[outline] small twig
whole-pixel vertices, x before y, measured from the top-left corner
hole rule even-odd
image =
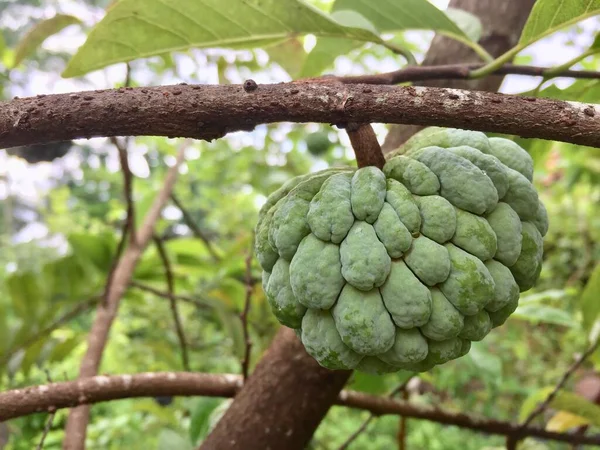
[[[398,438],[398,450],[406,450],[407,424],[407,419],[405,416],[401,416],[399,421]],[[406,402],[409,398],[409,394],[405,388],[402,392],[402,397]]]
[[[600,345],[600,337],[598,337],[588,349],[576,359],[576,360],[563,375],[551,393],[546,398],[546,399],[535,408],[521,425],[522,429],[526,427],[540,414],[550,405],[558,393],[564,386],[568,380],[581,365]]]
[[[346,450],[350,445],[355,440],[363,433],[371,422],[376,416],[371,413],[368,417],[355,432],[351,435],[349,437],[337,450]]]
[[[430,80],[471,79],[471,72],[485,66],[485,64],[459,64],[428,66],[409,66],[395,71],[378,74],[353,76],[333,76],[321,77],[298,80],[300,82],[317,82],[328,83],[337,81],[346,84],[354,84],[358,83],[369,84],[391,85],[400,83]],[[576,70],[564,70],[560,72],[554,72],[552,68],[507,64],[494,71],[493,75],[504,75],[513,74],[544,77],[548,79],[552,77],[566,77],[578,79],[600,79],[600,72],[596,71]]]
[[[13,356],[16,352],[27,347],[42,338],[47,336],[62,325],[70,321],[95,306],[102,297],[97,296],[77,304],[76,306],[69,311],[41,330],[18,345],[12,348],[7,350],[5,354],[0,358],[0,366],[4,366]]]
[[[130,240],[134,245],[137,241],[136,237],[135,208],[133,197],[133,176],[129,164],[127,147],[119,142],[116,137],[111,137],[110,139],[114,146],[117,148],[123,177],[127,212],[126,220],[127,228],[130,234]]]
[[[130,286],[138,289],[144,291],[151,293],[159,297],[169,299],[173,299],[183,301],[191,304],[201,309],[211,309],[210,305],[192,297],[178,294],[177,295],[154,288],[151,286],[135,281],[131,281]]]
[[[370,124],[364,124],[348,123],[345,127],[355,153],[358,167],[374,166],[382,169],[385,163],[385,158],[383,154],[374,131]]]
[[[350,445],[353,442],[364,432],[373,419],[378,416],[372,412],[368,417],[354,433],[348,437],[348,438],[337,450],[346,450]],[[409,378],[400,384],[389,393],[387,397],[391,399],[401,392],[405,392],[407,386],[410,381],[413,377],[409,377]]]
[[[126,63],[126,74],[124,83],[124,87],[129,87],[131,84],[131,67],[129,63]]]
[[[50,411],[49,416],[45,425],[41,439],[36,448],[36,450],[42,450],[43,448],[44,442],[52,426],[54,418],[56,413],[56,409]],[[50,374],[47,368],[45,371],[47,378],[48,384],[53,382]]]
[[[171,193],[171,199],[176,206],[182,213],[184,221],[188,227],[192,230],[193,234],[203,242],[207,248],[212,257],[215,261],[219,261],[220,257],[215,250],[208,238],[196,223],[191,215],[183,205],[176,195]]]
[[[246,295],[245,298],[244,308],[240,316],[242,324],[245,347],[244,357],[242,361],[242,373],[244,381],[248,378],[248,374],[251,354],[252,342],[250,338],[248,326],[248,315],[250,307],[253,288],[251,267],[252,263],[252,250],[253,246],[252,244],[245,260],[246,267],[245,288]],[[252,243],[255,241],[252,238]]]
[[[159,254],[164,267],[169,297],[170,306],[182,354],[182,363],[185,370],[190,372],[188,350],[184,331],[175,296],[174,278],[170,262],[165,248],[161,240],[158,236],[154,235],[153,239],[157,248]]]
[[[130,237],[130,244],[136,243],[135,216],[134,203],[132,197],[132,182],[133,176],[128,161],[127,148],[118,141],[116,137],[111,137],[110,140],[116,148],[117,148],[124,181],[124,190],[126,202],[126,218],[122,226],[120,239],[114,256],[109,271],[105,285],[104,292],[104,303],[107,303],[109,293],[118,264],[126,245],[128,236]]]

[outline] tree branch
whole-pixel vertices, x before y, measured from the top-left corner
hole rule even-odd
[[[246,381],[248,377],[250,360],[251,355],[252,343],[249,333],[248,315],[249,313],[253,289],[252,276],[252,259],[253,255],[252,250],[254,247],[254,237],[253,237],[251,246],[245,259],[245,298],[244,307],[240,315],[240,319],[242,324],[245,347],[244,356],[241,364],[243,380]]]
[[[240,85],[220,85],[169,86],[82,92],[78,94],[60,94],[17,99],[4,103],[0,108],[0,147],[6,147],[79,138],[122,135],[154,135],[187,137],[210,140],[238,130],[251,130],[258,124],[279,122],[366,123],[397,123],[466,128],[474,130],[512,134],[600,147],[600,106],[540,98],[527,98],[516,96],[454,89],[344,84],[335,81],[330,83],[287,83],[258,85],[256,90],[247,93]]]
[[[97,375],[105,346],[107,342],[110,329],[118,311],[120,301],[128,286],[138,261],[153,235],[155,225],[160,216],[162,210],[168,199],[176,181],[179,167],[184,158],[184,150],[187,143],[183,143],[179,149],[176,162],[169,170],[166,176],[162,190],[159,192],[136,235],[136,242],[131,241],[116,265],[105,300],[98,305],[96,317],[88,336],[88,347],[80,365],[79,379]],[[68,418],[63,445],[64,450],[82,450],[85,446],[86,429],[89,419],[89,406],[82,406],[71,411]]]
[[[475,70],[485,66],[485,64],[469,63],[471,64],[455,64],[428,66],[409,66],[399,70],[385,73],[371,75],[349,76],[330,77],[326,79],[335,80],[345,84],[370,84],[391,85],[400,83],[433,80],[467,80],[474,79],[471,74]],[[511,74],[546,77],[565,77],[579,79],[600,79],[600,72],[583,70],[563,70],[555,73],[553,68],[534,66],[506,64],[492,73],[492,75],[507,75]],[[313,78],[312,81],[318,81],[320,78]]]
[[[40,339],[47,336],[62,325],[72,320],[82,314],[88,311],[100,301],[102,297],[101,296],[97,296],[79,303],[70,310],[58,318],[53,322],[41,330],[18,345],[7,350],[0,358],[0,366],[5,366],[17,351],[24,349],[38,341]]]
[[[102,375],[71,381],[54,383],[7,391],[0,393],[0,422],[40,412],[52,412],[58,409],[128,398],[163,396],[194,396],[233,397],[239,392],[243,384],[243,377],[238,375],[177,372],[160,372],[129,375]],[[412,403],[407,401],[375,396],[359,392],[343,390],[335,400],[335,404],[368,411],[376,416],[387,415],[397,415],[410,418],[416,418],[467,429],[486,434],[509,436],[524,438],[528,436],[563,442],[600,446],[600,436],[585,436],[568,433],[551,432],[539,427],[528,426],[523,428],[518,424]]]
[[[175,297],[175,291],[173,274],[170,262],[165,248],[160,238],[156,234],[153,238],[165,270],[165,274],[167,285],[169,303],[175,326],[176,333],[179,341],[182,355],[182,365],[185,371],[190,371],[188,352],[187,343],[181,319],[177,305],[177,300]]]
[[[105,304],[108,300],[109,291],[111,287],[116,269],[126,245],[128,236],[132,243],[136,243],[135,216],[135,209],[133,199],[133,175],[130,169],[129,165],[127,149],[127,143],[121,144],[116,137],[111,137],[111,141],[118,151],[123,179],[126,204],[126,218],[121,227],[121,236],[114,254],[104,288],[103,297]]]
[[[356,431],[351,435],[348,438],[337,450],[346,450],[354,440],[356,440],[366,429],[370,423],[376,416],[375,414],[371,413],[368,417]],[[388,398],[392,398],[398,394],[405,391],[408,384],[412,378],[411,376],[395,388],[388,394]]]
[[[294,331],[286,327],[281,327],[269,348],[256,366],[242,389],[216,426],[200,447],[204,450],[223,449],[257,450],[274,449],[299,450],[304,449],[351,374],[351,371],[333,371],[323,368],[307,353]]]
[[[538,404],[537,406],[530,414],[522,424],[523,428],[528,425],[551,404],[558,393],[564,386],[568,380],[587,358],[593,354],[600,345],[600,337],[598,337],[575,361],[565,372],[554,388],[542,403]]]
[[[169,299],[174,298],[172,299],[183,301],[193,305],[200,309],[211,309],[210,305],[192,297],[178,294],[177,295],[154,288],[153,287],[136,281],[130,282],[130,286],[138,289],[144,291],[151,293],[157,296]]]
[[[370,166],[375,166],[382,170],[385,163],[385,159],[372,126],[368,123],[359,124],[355,123],[348,123],[345,127],[355,154],[356,155],[357,165],[360,168]]]
[[[220,257],[215,250],[207,236],[204,233],[187,210],[182,203],[174,193],[171,194],[171,199],[175,205],[181,212],[183,216],[183,219],[187,226],[191,229],[193,234],[203,242],[211,256],[215,261],[219,261]]]

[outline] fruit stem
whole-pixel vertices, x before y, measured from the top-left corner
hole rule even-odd
[[[358,167],[374,166],[382,169],[385,163],[385,159],[379,143],[372,127],[369,123],[348,123],[345,127],[349,137],[356,156]]]

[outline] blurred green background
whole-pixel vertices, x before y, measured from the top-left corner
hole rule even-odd
[[[34,149],[0,150],[0,388],[4,390],[46,382],[48,375],[55,381],[75,378],[93,316],[93,297],[101,294],[115,251],[126,210],[117,150],[108,139],[92,139]],[[532,400],[555,382],[587,345],[600,309],[600,153],[600,149],[539,140],[516,139],[535,159],[535,183],[549,212],[550,230],[544,241],[545,260],[540,282],[522,297],[518,311],[463,358],[421,375],[410,400],[514,422],[532,410]],[[195,142],[189,148],[174,192],[218,254],[216,259],[193,233],[179,208],[171,203],[164,211],[157,227],[174,269],[176,293],[193,298],[196,303],[179,303],[190,351],[192,371],[239,373],[244,344],[239,314],[245,299],[245,261],[259,209],[267,195],[291,177],[333,165],[354,164],[347,136],[333,126],[313,124],[301,125],[280,124],[259,127],[251,133],[234,133],[213,143]],[[286,81],[298,75],[297,57],[315,45],[314,35],[299,39],[293,53],[288,47],[248,50],[192,50],[132,61],[129,73],[123,63],[78,78],[64,79],[59,76],[93,24],[103,17],[108,1],[23,0],[0,2],[0,94],[3,98],[123,86],[128,75],[131,86],[185,83],[238,83],[250,77],[260,83]],[[153,399],[120,400],[94,406],[88,433],[88,449],[190,449],[200,442],[228,403],[224,400],[199,398]],[[132,287],[125,295],[103,359],[101,373],[184,370],[168,301]],[[174,139],[142,137],[128,140],[138,224],[149,207],[174,156],[178,141]],[[407,448],[479,450],[503,446],[503,439],[422,421],[407,420]],[[599,19],[595,17],[545,39],[519,55],[517,62],[556,66],[585,51],[593,42]],[[302,69],[307,73],[359,74],[396,70],[405,61],[380,45],[364,44],[338,57]],[[549,80],[540,86],[540,79],[508,76],[501,92],[537,94],[555,98],[593,103],[600,102],[599,80]],[[312,441],[312,449],[337,449],[359,426],[369,413],[333,407]],[[255,283],[249,319],[253,365],[260,357],[278,328],[259,284]],[[17,450],[36,447],[48,415],[38,414],[0,424],[0,448]],[[374,421],[350,448],[380,450],[397,448],[398,417],[382,417]],[[135,281],[165,291],[166,281],[158,250],[150,245],[136,270]],[[384,395],[408,375],[403,373],[382,376],[355,374],[347,388]],[[398,32],[392,37],[422,60],[433,35],[431,31]],[[43,448],[60,449],[67,411],[58,411]],[[569,428],[571,417],[552,408],[539,420],[562,432]],[[598,351],[567,385],[567,390],[594,371],[600,362]],[[600,56],[589,56],[576,67],[600,71]],[[520,448],[559,449],[566,445],[529,441]],[[382,142],[388,127],[376,123],[375,129]],[[312,4],[327,11],[333,2],[314,0]],[[56,326],[57,320],[79,307],[71,319]],[[260,270],[254,261],[253,277],[259,280]],[[34,153],[52,161],[35,161]],[[448,2],[432,2],[443,9]]]

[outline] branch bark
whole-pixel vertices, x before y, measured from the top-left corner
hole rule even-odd
[[[90,102],[72,98],[70,94],[51,95],[41,98],[14,99],[0,107],[0,147],[97,136],[132,135],[157,135],[212,139],[233,131],[251,130],[255,125],[274,122],[371,123],[375,122],[446,126],[540,138],[600,147],[600,106],[547,99],[452,89],[370,85],[346,85],[336,81],[331,83],[286,83],[258,85],[257,89],[249,93],[240,85],[165,86],[161,87],[98,91],[77,94],[77,98],[93,98]]]
[[[484,34],[479,42],[492,56],[497,57],[504,53],[516,44],[535,0],[514,0],[492,1],[470,0],[451,0],[449,6],[467,11],[475,15],[481,20]],[[440,35],[436,35],[423,63],[424,66],[434,66],[461,63],[480,63],[480,58],[471,49],[457,41]],[[417,83],[421,86],[466,89],[494,92],[498,90],[503,80],[503,76],[498,75],[475,80],[431,80]],[[389,152],[397,148],[407,139],[419,130],[421,126],[392,126],[383,145],[384,152]]]
[[[73,381],[53,383],[7,391],[0,393],[0,422],[40,412],[53,412],[62,408],[92,404],[106,401],[130,398],[164,396],[195,396],[230,397],[242,395],[243,376],[238,375],[177,372],[159,372],[130,375],[101,375]],[[459,427],[482,433],[515,437],[521,439],[529,436],[556,441],[600,446],[600,435],[586,436],[569,433],[550,432],[542,428],[530,426],[522,428],[520,424],[491,419],[385,397],[374,396],[359,392],[344,390],[330,400],[337,405],[369,411],[375,416],[390,415],[421,419]],[[245,448],[254,448],[248,436],[244,436]],[[230,448],[230,443],[225,442],[220,446],[207,446],[207,448]],[[269,415],[276,415],[280,410],[276,407],[269,411]],[[288,448],[271,443],[271,447],[264,446],[260,448]],[[293,434],[303,424],[295,424],[291,429]],[[310,407],[311,399],[306,399],[306,406]],[[259,424],[263,429],[269,422]],[[232,440],[239,438],[236,434],[231,436]],[[291,405],[287,404],[283,410],[289,409]],[[287,385],[286,379],[278,380]],[[255,421],[251,416],[246,420]],[[270,430],[277,434],[279,430]],[[294,390],[288,392],[294,395]]]
[[[302,344],[290,328],[282,327],[274,339],[273,343],[265,355],[257,365],[247,382],[225,414],[200,448],[205,450],[214,449],[224,450],[229,449],[257,450],[272,449],[300,450],[304,449],[350,375],[351,371],[331,371],[323,368],[310,356],[306,353]]]
[[[110,280],[105,300],[98,305],[96,316],[88,337],[88,347],[80,365],[79,380],[97,375],[108,337],[110,329],[117,314],[120,301],[128,287],[138,260],[154,234],[154,227],[164,206],[168,200],[178,175],[179,166],[184,158],[184,145],[182,145],[177,156],[176,163],[169,170],[166,176],[162,190],[160,191],[136,234],[136,240],[130,242],[117,264]],[[70,411],[67,422],[63,444],[63,450],[81,450],[85,448],[86,429],[89,419],[90,406],[81,406]]]
[[[487,78],[477,79],[471,77],[471,72],[486,65],[479,63],[465,63],[461,64],[446,64],[431,66],[408,66],[392,72],[352,76],[332,76],[308,79],[298,81],[306,82],[308,80],[315,82],[327,82],[336,80],[344,84],[375,84],[390,85],[413,81],[446,80],[445,84],[440,84],[439,87],[447,87],[448,80],[482,80],[487,80]],[[543,77],[546,76],[554,78],[559,77],[564,77],[578,79],[600,79],[600,71],[566,70],[555,73],[551,68],[535,66],[506,64],[493,72],[493,75],[507,75],[511,74]]]

